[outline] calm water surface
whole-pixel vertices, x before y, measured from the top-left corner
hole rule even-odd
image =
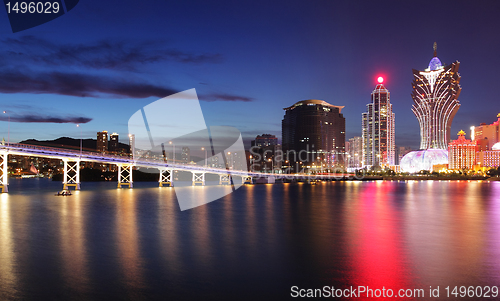
[[[62,187],[61,183],[40,179],[11,179],[9,193],[0,195],[0,300],[281,300],[290,298],[292,285],[301,288],[321,288],[326,285],[342,288],[361,285],[376,288],[406,289],[424,288],[428,300],[428,288],[440,286],[441,298],[445,292],[444,287],[462,285],[500,285],[500,182],[432,181],[388,182],[337,182],[314,185],[302,184],[248,185],[221,199],[189,211],[180,211],[172,188],[156,188],[157,183],[137,183],[134,189],[116,189],[116,183],[82,183],[82,190],[69,197],[57,197],[53,194]],[[197,187],[200,193],[206,188]]]

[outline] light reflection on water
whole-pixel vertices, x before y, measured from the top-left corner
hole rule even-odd
[[[80,191],[69,197],[53,196],[61,184],[39,179],[11,181],[10,193],[0,195],[0,300],[28,299],[129,300],[173,299],[178,300],[200,298],[204,300],[240,299],[287,299],[294,284],[303,288],[321,288],[324,284],[341,288],[362,285],[374,288],[425,288],[450,285],[499,285],[500,279],[500,183],[458,181],[454,182],[428,181],[386,182],[382,181],[321,183],[316,185],[299,184],[251,185],[243,187],[221,199],[188,211],[180,211],[173,188],[157,188],[154,183],[137,183],[134,189],[116,189],[115,183],[84,183]],[[206,187],[194,187],[191,192],[201,198]]]

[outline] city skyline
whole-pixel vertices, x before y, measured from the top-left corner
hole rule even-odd
[[[424,69],[432,53],[432,43],[438,41],[443,64],[459,60],[462,75],[466,78],[460,98],[462,109],[457,113],[451,131],[494,121],[488,112],[496,106],[495,74],[491,67],[500,63],[496,54],[500,44],[495,38],[498,22],[494,16],[500,5],[496,3],[470,5],[454,2],[424,3],[411,10],[397,2],[374,3],[320,2],[314,6],[302,1],[290,2],[285,6],[260,2],[238,4],[193,2],[179,3],[147,3],[135,8],[135,2],[111,2],[84,1],[74,8],[71,13],[38,27],[13,35],[5,18],[0,25],[5,34],[1,42],[4,46],[0,76],[1,108],[9,113],[1,116],[0,130],[7,141],[7,121],[10,117],[10,139],[15,142],[31,138],[48,140],[63,136],[90,138],[97,132],[108,129],[126,138],[126,120],[141,107],[164,96],[192,88],[197,88],[208,125],[227,125],[239,128],[248,144],[257,134],[268,133],[281,137],[280,122],[283,116],[283,108],[304,99],[320,99],[345,107],[346,139],[361,135],[360,114],[365,110],[366,98],[378,76],[383,76],[390,87],[394,111],[399,116],[396,125],[396,145],[419,148],[418,122],[411,116],[411,68]],[[443,14],[437,19],[427,14],[431,4],[435,11],[457,10],[455,14]],[[386,18],[375,18],[382,13]],[[158,12],[170,12],[165,16]],[[456,19],[461,20],[457,28]]]

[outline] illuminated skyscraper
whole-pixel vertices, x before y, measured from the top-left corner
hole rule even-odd
[[[395,115],[392,111],[392,105],[390,101],[390,93],[383,84],[383,78],[379,76],[378,81],[379,83],[371,93],[371,103],[367,104],[367,112],[362,113],[362,128],[363,150],[363,165],[368,166],[383,166],[395,164]]]
[[[461,78],[458,71],[460,63],[456,61],[450,65],[444,66],[437,56],[437,46],[434,42],[434,56],[431,60],[428,67],[425,71],[413,70],[414,79],[412,83],[413,90],[411,96],[414,102],[412,109],[418,120],[420,125],[420,134],[421,138],[420,149],[424,150],[431,149],[447,149],[450,138],[450,132],[453,119],[460,106],[458,99],[461,89],[459,83]]]
[[[420,150],[411,152],[404,156],[400,162],[401,170],[407,172],[418,172],[422,170],[432,170],[433,165],[437,165],[448,164],[448,144],[450,141],[450,132],[453,119],[460,106],[458,99],[461,89],[459,83],[461,78],[458,72],[460,63],[457,61],[447,66],[443,65],[437,56],[437,46],[434,42],[434,56],[431,60],[428,67],[425,71],[420,71],[413,69],[414,79],[412,83],[413,90],[411,96],[414,102],[412,109],[420,125],[420,135],[421,139]]]

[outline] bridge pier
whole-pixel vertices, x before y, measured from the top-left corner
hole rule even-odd
[[[118,168],[118,183],[117,188],[122,188],[123,186],[127,186],[132,189],[133,185],[132,169],[133,165],[131,164],[117,164]]]
[[[74,160],[63,159],[64,165],[64,170],[63,189],[65,190],[70,188],[71,187],[75,187],[75,190],[80,190],[80,161],[78,160],[74,161]]]
[[[0,174],[0,184],[1,192],[4,193],[8,192],[8,152],[4,151],[3,151],[1,152],[0,153]]]
[[[220,179],[219,184],[222,185],[231,185],[231,176],[228,174],[219,174]]]
[[[169,168],[159,168],[160,173],[159,182],[159,187],[163,187],[163,185],[167,185],[170,187],[174,186],[172,184],[173,169]]]
[[[197,185],[195,184],[200,184],[203,186],[205,186],[205,172],[201,172],[191,171],[193,176],[192,179],[192,185],[195,186]]]
[[[243,176],[241,177],[242,181],[242,184],[251,184],[253,183],[252,178],[252,176]]]

